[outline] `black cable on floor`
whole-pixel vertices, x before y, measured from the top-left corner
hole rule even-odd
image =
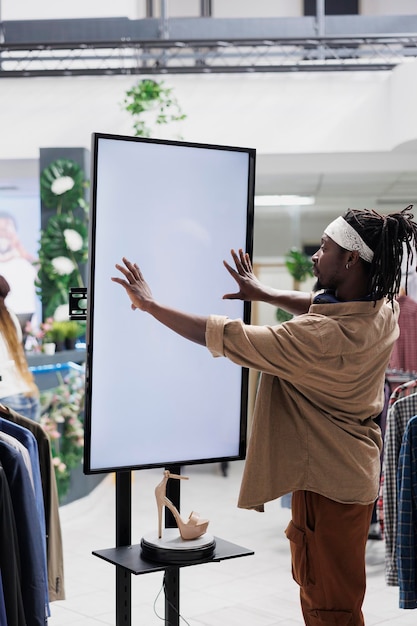
[[[156,606],[156,604],[161,594],[162,590],[164,590],[165,596],[166,599],[166,588],[165,584],[166,578],[166,573],[164,573],[163,582],[159,591],[154,601],[153,607],[156,617],[162,621],[165,621],[165,617],[160,616],[157,611]],[[180,620],[186,624],[186,626],[191,626],[189,622],[179,613],[178,612],[178,616]],[[169,606],[175,610],[175,607],[169,601]]]

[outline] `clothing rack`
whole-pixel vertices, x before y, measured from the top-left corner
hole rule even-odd
[[[49,438],[40,424],[0,404],[0,482],[2,509],[0,524],[0,623],[16,626],[45,626],[50,613],[50,602],[65,599],[63,572],[63,555],[57,489]]]
[[[386,371],[385,378],[388,383],[390,387],[391,391],[394,391],[395,387],[403,384],[411,380],[417,379],[417,372],[413,371],[406,371],[395,369],[388,368]]]
[[[407,578],[403,576],[399,578],[399,572],[409,571],[409,563],[405,563],[403,558],[404,550],[399,551],[404,541],[403,531],[398,526],[400,512],[413,510],[412,494],[417,490],[417,485],[411,485],[410,489],[400,489],[399,484],[400,455],[405,436],[411,421],[417,414],[417,373],[392,370],[386,375],[392,391],[389,402],[384,443],[384,460],[381,481],[379,509],[381,513],[381,524],[385,541],[385,575],[387,586],[400,586],[400,608],[417,608],[417,588],[410,591]],[[411,538],[417,545],[417,535]],[[415,443],[415,436],[413,442],[409,444],[409,450]],[[408,585],[405,593],[404,584]],[[407,464],[412,463],[408,457]]]

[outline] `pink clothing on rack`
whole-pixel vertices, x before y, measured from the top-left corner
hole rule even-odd
[[[398,322],[400,330],[400,336],[395,342],[391,357],[389,364],[390,368],[399,370],[417,372],[417,302],[408,295],[400,295],[398,299],[400,310],[399,318]]]

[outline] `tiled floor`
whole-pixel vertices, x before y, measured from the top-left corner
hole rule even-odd
[[[212,534],[254,551],[252,556],[182,568],[180,572],[180,626],[299,626],[303,624],[298,601],[298,588],[291,578],[289,551],[284,531],[289,519],[289,510],[276,501],[267,505],[265,514],[241,510],[236,507],[243,462],[232,462],[229,467],[229,475],[224,478],[217,463],[183,468],[182,473],[191,478],[181,483],[181,508],[185,518],[193,508],[211,520],[209,529]],[[115,484],[113,475],[109,475],[89,496],[60,508],[63,535],[67,600],[51,603],[52,614],[47,626],[81,626],[116,625],[115,588],[115,566],[93,555],[91,551],[115,547]],[[405,626],[417,624],[417,611],[406,611],[398,609],[398,588],[386,587],[384,577],[384,546],[382,541],[369,541],[367,557],[368,587],[364,607],[366,625]],[[153,492],[162,475],[162,470],[154,469],[133,473],[132,478],[132,544],[139,544],[142,536],[156,530],[157,514]],[[132,626],[151,626],[165,622],[164,610],[163,573],[132,575]]]

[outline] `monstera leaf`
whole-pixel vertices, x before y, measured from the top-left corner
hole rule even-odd
[[[72,287],[83,287],[83,282],[80,267],[87,262],[88,248],[87,226],[84,221],[76,217],[71,213],[52,216],[49,220],[47,226],[41,233],[39,253],[39,269],[36,282],[37,292],[41,299],[44,311],[44,317],[53,317],[57,307],[68,302],[69,292]]]

